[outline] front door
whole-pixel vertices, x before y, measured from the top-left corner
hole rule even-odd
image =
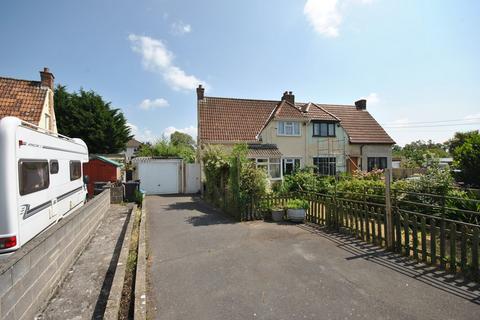
[[[360,170],[360,169],[358,165],[358,157],[349,157],[347,163],[347,171],[348,173],[352,173],[355,171]]]

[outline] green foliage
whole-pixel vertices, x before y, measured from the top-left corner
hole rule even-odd
[[[309,208],[309,204],[306,200],[298,199],[291,199],[287,201],[286,208],[289,209],[303,209],[307,210]]]
[[[240,197],[241,201],[248,201],[251,199],[258,198],[266,195],[268,188],[268,179],[267,175],[265,171],[256,167],[253,163],[243,163],[240,175],[239,187]]]
[[[59,133],[72,137],[80,138],[87,144],[90,153],[118,153],[125,149],[126,144],[132,137],[124,115],[120,110],[111,108],[110,102],[105,102],[101,96],[93,91],[85,91],[81,88],[79,92],[68,93],[65,86],[58,85],[55,89],[54,100],[56,119]]]
[[[202,159],[204,166],[206,189],[206,195],[210,200],[214,201],[218,201],[218,195],[223,192],[228,178],[229,168],[230,168],[229,159],[224,149],[219,146],[211,145],[207,145],[202,153]]]
[[[312,170],[307,168],[303,170],[298,170],[290,175],[284,176],[284,180],[281,185],[278,189],[279,193],[287,193],[301,191],[320,193],[329,193],[333,188],[335,182],[335,178],[327,176],[323,177],[320,177],[316,174]]]
[[[188,134],[177,131],[176,131],[172,133],[170,137],[170,141],[173,146],[181,146],[188,147],[192,149],[195,149],[195,142],[192,137]]]
[[[480,186],[480,134],[477,130],[476,132],[470,132],[463,142],[459,145],[453,150],[454,162],[455,167],[461,170],[460,174],[462,179],[465,183],[477,186]]]
[[[405,145],[403,148],[398,146],[394,147],[395,155],[398,156],[403,156],[406,160],[405,167],[425,167],[429,164],[425,162],[425,154],[429,154],[428,158],[433,158],[448,157],[449,155],[447,151],[446,152],[447,147],[443,144],[439,143],[435,143],[431,140],[426,141],[418,140]]]
[[[456,148],[464,144],[468,138],[473,137],[479,135],[479,130],[472,130],[474,131],[462,132],[455,132],[454,137],[446,142],[445,143],[449,152],[453,155]]]
[[[137,152],[137,156],[152,157],[179,157],[184,159],[186,163],[191,163],[195,162],[195,158],[196,152],[191,146],[182,144],[178,144],[174,145],[170,139],[170,141],[163,137],[162,137],[153,144],[143,144]]]
[[[134,197],[135,201],[134,202],[139,206],[137,207],[141,208],[143,203],[144,195],[143,193],[137,190],[135,190],[134,193]]]

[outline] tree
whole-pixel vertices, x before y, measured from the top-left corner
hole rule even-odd
[[[93,91],[85,91],[82,89],[78,92],[69,93],[64,86],[59,85],[55,88],[54,101],[57,125],[59,133],[63,134],[70,137],[80,138],[87,144],[90,153],[117,153],[125,149],[127,141],[131,139],[130,129],[127,125],[126,120],[122,112],[118,109],[111,108],[110,102],[105,102],[101,96]]]
[[[195,151],[192,146],[182,144],[178,145],[174,145],[170,139],[170,141],[164,136],[159,139],[153,144],[143,144],[137,153],[138,156],[153,157],[179,157],[183,159],[188,163],[193,163],[195,160]]]
[[[445,142],[445,144],[449,152],[453,155],[454,151],[458,146],[463,145],[468,138],[479,134],[479,130],[472,130],[474,131],[462,132],[456,132],[453,138]]]
[[[190,147],[193,149],[195,146],[195,142],[192,137],[188,134],[177,131],[176,131],[171,134],[170,139],[172,145],[177,146],[185,146]]]
[[[425,165],[425,155],[429,154],[429,157],[438,157],[436,158],[444,157],[448,157],[448,153],[444,144],[439,143],[435,143],[431,140],[426,141],[418,140],[405,145],[401,151],[401,153],[407,160],[407,165],[410,167],[421,167]]]
[[[464,182],[471,185],[480,186],[480,134],[477,130],[477,132],[470,132],[468,138],[467,136],[461,145],[456,146],[453,152],[454,164],[457,168],[461,170],[460,174]]]

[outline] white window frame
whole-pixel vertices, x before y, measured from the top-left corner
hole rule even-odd
[[[301,129],[300,122],[298,121],[278,121],[277,130],[277,135],[280,136],[301,136]],[[287,134],[287,128],[291,128],[291,134]],[[296,130],[294,129],[299,129],[295,133]]]
[[[282,172],[283,172],[282,167],[282,160],[280,157],[276,158],[269,158],[264,157],[260,158],[255,158],[255,163],[257,168],[262,167],[266,167],[266,171],[268,176],[270,180],[282,180],[283,177]],[[279,177],[272,177],[271,174],[271,166],[274,165],[279,165],[280,169],[279,171],[280,175]]]
[[[295,165],[295,160],[298,160],[299,162],[299,168],[302,168],[303,160],[303,158],[301,157],[283,157],[282,160],[282,176],[286,175],[285,174],[285,167],[287,163],[288,162],[292,163],[293,162],[294,167]]]

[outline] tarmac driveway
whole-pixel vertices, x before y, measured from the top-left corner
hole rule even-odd
[[[149,265],[147,277],[149,284],[148,306],[149,318],[166,319],[389,319],[480,319],[480,285],[463,282],[440,271],[436,271],[342,235],[329,233],[301,224],[277,224],[260,221],[244,223],[239,223],[220,213],[198,199],[185,196],[149,196],[146,201],[149,256]]]

